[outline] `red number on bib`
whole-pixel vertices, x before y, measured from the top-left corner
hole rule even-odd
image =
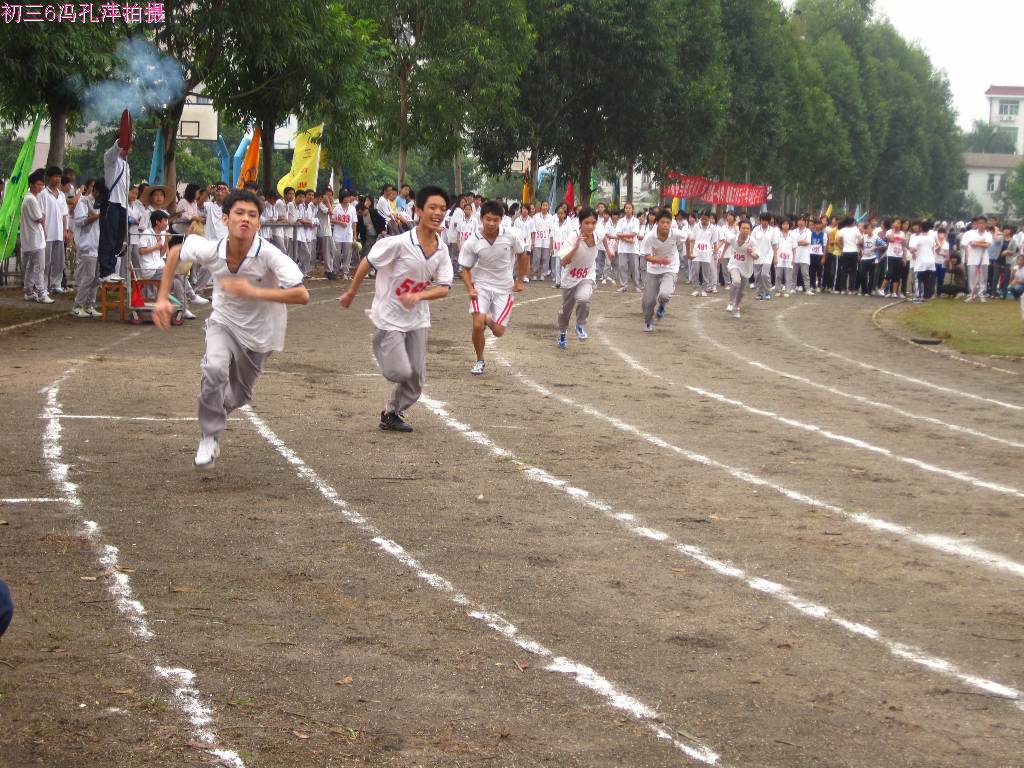
[[[583,267],[572,268],[569,273],[571,278],[580,279],[586,278],[590,269]]]
[[[417,293],[422,291],[430,285],[429,281],[417,283],[410,278],[406,278],[399,286],[396,290],[396,295],[400,296],[406,293]]]

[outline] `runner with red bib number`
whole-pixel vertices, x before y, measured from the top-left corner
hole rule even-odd
[[[558,348],[567,349],[567,332],[574,307],[576,314],[576,335],[582,341],[588,338],[585,328],[586,321],[589,315],[591,300],[595,285],[595,266],[599,245],[596,239],[597,214],[593,208],[585,207],[579,213],[578,220],[580,229],[579,233],[570,235],[562,245],[557,255],[562,269],[561,281],[563,301],[558,317]]]
[[[388,431],[411,432],[413,428],[404,421],[404,412],[419,399],[426,379],[427,332],[430,325],[429,301],[444,298],[448,295],[453,279],[453,269],[448,250],[441,237],[445,214],[449,204],[447,193],[438,187],[425,187],[418,192],[416,200],[419,222],[415,228],[399,235],[378,240],[366,258],[360,262],[349,289],[339,300],[343,308],[349,308],[370,268],[376,269],[375,292],[369,315],[374,327],[372,339],[373,353],[385,378],[395,385],[380,416],[380,429]]]

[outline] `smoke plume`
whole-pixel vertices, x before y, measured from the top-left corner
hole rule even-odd
[[[180,67],[174,59],[163,54],[147,41],[138,39],[122,41],[117,50],[117,61],[113,78],[87,86],[82,94],[83,118],[86,123],[115,123],[124,109],[130,110],[136,119],[151,111],[160,110],[179,99],[184,91],[185,85]]]

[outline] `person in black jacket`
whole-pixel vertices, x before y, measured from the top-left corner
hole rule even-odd
[[[8,586],[4,581],[0,580],[0,637],[4,634],[8,627],[13,616],[14,607]]]

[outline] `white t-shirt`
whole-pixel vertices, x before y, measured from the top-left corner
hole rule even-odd
[[[711,263],[716,245],[721,238],[718,227],[710,223],[706,226],[699,222],[689,232],[688,239],[694,242],[693,249],[694,259],[699,262]]]
[[[231,296],[221,290],[221,280],[226,277],[242,277],[258,287],[285,289],[301,285],[303,277],[297,264],[269,241],[257,235],[236,273],[231,273],[226,260],[228,240],[212,241],[193,234],[185,239],[180,256],[183,262],[194,262],[209,270],[213,279],[213,310],[208,322],[226,327],[244,347],[254,352],[263,353],[283,350],[288,313],[284,304]]]
[[[353,242],[353,224],[356,219],[356,208],[355,204],[350,202],[347,206],[343,206],[340,202],[334,205],[333,210],[334,225],[333,234],[334,240],[339,243],[349,243]]]
[[[214,241],[219,241],[227,236],[227,228],[222,219],[223,214],[221,205],[209,200],[204,204],[205,228],[205,235],[207,240]]]
[[[458,261],[461,266],[470,269],[474,286],[498,293],[510,293],[514,283],[513,276],[519,254],[526,252],[526,246],[518,232],[513,229],[501,234],[491,243],[481,234],[477,234],[460,249]]]
[[[375,293],[369,316],[374,326],[379,330],[408,331],[430,327],[430,315],[429,302],[420,302],[408,310],[399,299],[402,294],[420,292],[429,288],[430,284],[452,286],[453,272],[450,256],[439,237],[437,249],[428,256],[421,247],[418,237],[418,232],[415,228],[403,234],[378,240],[367,257],[369,262],[377,271],[375,282]]]
[[[478,227],[476,219],[471,217],[467,219],[464,215],[457,227],[457,239],[460,244],[464,244],[472,238],[477,233]]]
[[[572,232],[570,220],[568,218],[560,224],[556,216],[552,222],[551,228],[552,248],[557,254],[569,236]]]
[[[584,281],[595,282],[594,271],[598,249],[597,242],[595,237],[594,246],[590,246],[582,240],[569,264],[562,267],[561,286],[563,290],[572,288]],[[577,241],[582,239],[582,235],[572,230],[558,252],[558,258],[561,259],[571,251]]]
[[[616,237],[618,229],[618,225],[610,217],[608,221],[603,223],[604,235],[607,240],[605,247],[609,259],[614,258],[617,253],[618,241]]]
[[[890,230],[885,233],[885,237],[888,242],[886,253],[886,258],[905,258],[906,254],[906,235],[901,231]]]
[[[616,234],[621,238],[622,234],[632,233],[637,234],[638,238],[631,242],[622,239],[618,239],[618,253],[623,254],[634,254],[639,253],[639,243],[640,221],[634,216],[629,218],[621,217],[617,225]]]
[[[936,261],[936,253],[937,241],[934,233],[929,232],[911,236],[909,246],[912,252],[915,252],[913,256],[913,271],[918,272],[934,270]]]
[[[812,231],[806,227],[802,229],[798,228],[792,231],[795,253],[794,263],[810,265],[811,241],[811,237]]]
[[[270,238],[273,233],[273,228],[266,225],[276,222],[277,216],[277,212],[275,206],[267,202],[263,207],[260,218],[261,220],[261,228],[260,232],[263,237]]]
[[[992,233],[985,231],[980,233],[976,230],[972,229],[964,234],[962,239],[966,256],[966,264],[968,267],[975,266],[981,266],[987,263],[988,249],[993,243]],[[972,246],[976,241],[980,245]]]
[[[521,215],[517,215],[514,220],[513,224],[513,228],[519,235],[526,248],[532,247],[533,234],[535,230],[533,219],[529,217],[523,219]]]
[[[317,229],[315,231],[317,237],[332,237],[332,226],[331,217],[333,205],[329,206],[323,202],[319,203],[313,203],[316,216],[314,220],[317,224]]]
[[[533,217],[535,238],[534,239],[534,244],[536,248],[549,249],[551,246],[551,233],[552,223],[558,219],[550,213],[547,214],[539,213]]]
[[[165,261],[159,250],[152,251],[145,254],[140,253],[143,248],[150,248],[165,241],[169,233],[156,234],[151,228],[147,228],[140,236],[138,241],[140,265],[141,270],[145,272],[150,272],[164,269]]]
[[[754,263],[757,257],[755,243],[751,235],[743,244],[739,244],[740,233],[738,229],[727,233],[726,239],[726,251],[729,257],[728,270],[737,269],[743,277],[749,278],[753,273]]]
[[[760,224],[753,228],[750,237],[753,241],[756,255],[756,265],[764,265],[771,264],[774,256],[774,252],[773,247],[778,247],[778,239],[777,232],[771,227],[762,228]]]
[[[40,221],[44,216],[42,205],[39,199],[30,192],[26,192],[21,205],[20,235],[21,241],[21,248],[23,253],[38,251],[46,248],[46,235],[44,227]]]
[[[64,242],[65,225],[68,214],[67,198],[64,192],[58,188],[55,193],[46,186],[39,196],[45,218],[45,236],[47,242]]]
[[[104,179],[109,192],[108,198],[109,202],[114,203],[126,208],[130,185],[130,168],[128,163],[125,159],[120,157],[120,149],[116,141],[104,154]]]
[[[458,227],[465,219],[465,214],[461,208],[457,207],[446,214],[446,222],[447,242],[454,243],[458,241]]]
[[[679,248],[680,242],[685,242],[685,236],[678,230],[670,230],[665,240],[659,239],[656,226],[648,232],[641,244],[641,256],[649,255],[659,258],[667,258],[671,260],[670,264],[666,265],[647,263],[646,268],[647,273],[653,275],[666,274],[670,273],[674,274],[679,272],[680,265]]]
[[[792,267],[795,261],[796,239],[794,231],[784,232],[780,229],[778,232],[778,248],[777,252],[778,266],[783,267]]]
[[[854,253],[858,252],[858,241],[861,235],[859,230],[856,226],[851,226],[840,229],[838,235],[840,240],[843,253]]]
[[[85,253],[96,254],[98,250],[99,238],[99,219],[85,225],[86,218],[94,212],[94,202],[92,197],[82,196],[75,209],[74,216],[76,228],[76,243],[80,252]]]

